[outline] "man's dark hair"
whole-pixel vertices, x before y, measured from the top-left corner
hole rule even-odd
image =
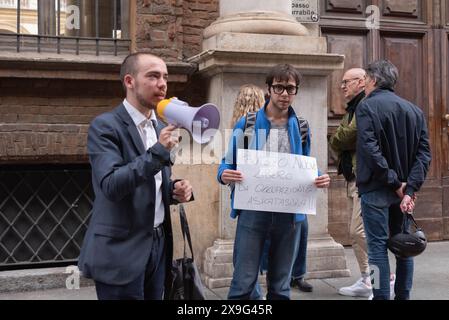
[[[281,81],[279,82],[285,81],[289,81],[290,79],[291,78],[295,80],[297,86],[299,86],[301,81],[301,75],[296,68],[289,64],[281,64],[273,67],[269,72],[266,78],[266,83],[269,87],[270,86],[272,85],[274,80]]]
[[[120,73],[120,79],[122,83],[125,94],[127,92],[124,80],[126,75],[130,75],[134,77],[137,75],[138,69],[138,61],[141,55],[147,55],[154,56],[154,55],[149,53],[143,52],[134,52],[136,53],[129,54],[124,60],[121,66]]]
[[[387,60],[379,60],[369,64],[365,69],[367,76],[377,81],[376,82],[376,87],[383,89],[394,89],[399,75],[398,69],[394,64]]]

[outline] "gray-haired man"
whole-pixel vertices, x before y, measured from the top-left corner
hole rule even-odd
[[[390,299],[390,288],[389,284],[390,270],[387,249],[387,242],[388,238],[400,232],[406,214],[414,209],[413,197],[423,184],[430,164],[431,158],[426,122],[422,110],[410,102],[396,95],[393,90],[398,77],[398,70],[391,62],[383,60],[371,63],[365,70],[367,74],[365,84],[366,99],[357,107],[356,113],[357,129],[357,167],[356,180],[361,198],[362,214],[367,240],[369,262],[372,270],[379,273],[379,283],[373,283],[373,289],[374,299]],[[413,278],[413,258],[397,258],[395,293],[395,299],[409,299]]]

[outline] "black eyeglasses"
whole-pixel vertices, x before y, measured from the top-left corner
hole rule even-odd
[[[279,84],[274,84],[276,85],[271,85],[271,88],[273,88],[273,92],[276,94],[281,95],[286,90],[289,96],[290,95],[296,95],[298,91],[299,86],[295,86],[291,85],[286,86]]]
[[[346,85],[352,81],[356,80],[360,80],[362,78],[353,78],[351,79],[342,80],[341,82],[341,86],[348,86]]]

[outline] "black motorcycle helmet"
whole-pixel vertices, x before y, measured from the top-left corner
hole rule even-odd
[[[402,232],[395,235],[388,240],[388,247],[391,252],[397,256],[403,258],[413,257],[418,255],[422,253],[425,249],[427,244],[427,240],[425,235],[423,231],[418,226],[415,220],[411,214],[406,214],[404,221]],[[406,222],[409,218],[415,226],[416,230],[414,233],[409,233],[405,227]]]

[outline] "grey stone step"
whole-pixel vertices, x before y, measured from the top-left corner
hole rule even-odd
[[[93,286],[94,282],[81,276],[76,266],[70,266],[68,267],[37,269],[32,269],[0,272],[0,292],[4,293],[11,292],[22,292],[53,289],[58,288],[76,289],[80,287]]]

